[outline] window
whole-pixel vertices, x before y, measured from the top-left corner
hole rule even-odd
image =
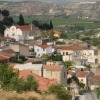
[[[66,55],[68,55],[68,52],[66,52]]]
[[[80,80],[83,81],[83,79]]]
[[[63,52],[63,55],[65,55],[65,52]]]
[[[39,49],[36,50],[39,51]]]

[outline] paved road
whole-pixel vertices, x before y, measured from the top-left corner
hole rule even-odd
[[[85,93],[85,94],[80,96],[80,100],[97,100],[96,93]]]

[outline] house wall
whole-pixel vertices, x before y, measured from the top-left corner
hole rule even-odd
[[[20,55],[27,56],[29,55],[29,46],[23,45],[19,45],[19,49]]]
[[[61,50],[60,52],[63,58],[63,62],[64,61],[72,60],[72,53],[75,51],[69,50]]]
[[[85,84],[85,88],[87,85],[87,78],[85,77],[78,77],[79,81],[84,84]]]
[[[34,50],[36,53],[36,57],[40,57],[44,54],[48,54],[52,53],[52,47],[51,46],[47,48],[44,49],[38,46],[34,46]]]
[[[19,45],[15,44],[9,44],[10,49],[11,49],[16,52],[19,52]]]
[[[95,54],[94,50],[82,50],[81,53],[81,58],[83,59],[87,59],[87,62],[92,63],[96,63],[97,56],[95,56]]]
[[[52,79],[56,79],[58,82],[59,83],[63,83],[61,84],[67,83],[67,71],[65,67],[63,67],[61,71],[46,71],[46,69],[43,70],[43,76],[46,78]]]

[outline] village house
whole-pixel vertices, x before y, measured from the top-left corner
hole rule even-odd
[[[72,61],[77,65],[92,64],[90,63],[94,64],[98,63],[98,50],[96,49],[82,47],[78,45],[69,45],[71,46],[66,46],[61,48],[60,52],[62,56],[63,61],[70,61],[68,60]]]
[[[20,55],[26,56],[26,58],[29,54],[29,47],[30,46],[19,43],[15,43],[17,42],[9,44],[9,48],[13,50],[15,52]]]
[[[50,79],[56,79],[58,83],[64,84],[67,83],[67,71],[65,66],[59,65],[44,65],[43,68],[43,77]]]
[[[6,28],[5,32],[4,30],[4,36],[7,37],[13,38],[17,41],[24,42],[26,40],[33,40],[33,39],[38,37],[39,35],[39,38],[41,34],[39,29],[38,29],[31,24],[31,25],[17,26],[14,25],[9,28]]]
[[[89,82],[90,78],[94,76],[94,73],[90,71],[86,71],[82,72],[83,71],[79,72],[76,74],[76,76],[79,80],[79,81],[85,85],[85,87],[88,87],[89,86]]]
[[[94,76],[90,78],[90,89],[92,90],[100,87],[100,76]]]
[[[34,52],[36,53],[36,57],[42,57],[43,55],[47,55],[52,53],[52,46],[48,45],[34,45]]]
[[[61,49],[61,51],[60,51],[64,62],[65,61],[70,61],[68,60],[72,61],[74,57],[76,60],[76,57],[80,57],[80,51],[84,49],[80,46],[78,45],[69,45],[71,46],[66,46]]]
[[[60,38],[60,36],[62,33],[61,32],[57,30],[53,30],[53,33],[54,37]]]
[[[25,70],[29,70],[38,75],[43,76],[43,64],[38,64],[30,63],[26,63],[24,64],[16,64],[14,65],[14,69]]]

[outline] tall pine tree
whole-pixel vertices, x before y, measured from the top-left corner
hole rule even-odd
[[[25,25],[25,22],[23,17],[22,14],[20,14],[19,19],[19,20],[18,24],[22,26],[23,25]]]

